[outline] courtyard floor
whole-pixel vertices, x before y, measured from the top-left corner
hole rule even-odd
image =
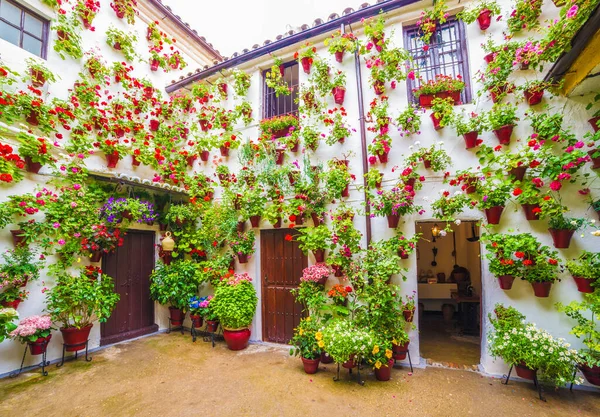
[[[256,344],[241,352],[230,352],[222,341],[213,348],[201,338],[193,344],[188,334],[156,335],[117,345],[94,353],[92,362],[69,362],[59,369],[51,364],[48,377],[41,377],[39,372],[26,373],[14,379],[6,378],[0,381],[0,416],[237,416],[467,416],[600,416],[600,393],[590,392],[546,389],[547,403],[540,401],[531,383],[512,382],[506,387],[498,379],[483,377],[479,373],[430,367],[419,369],[409,376],[410,369],[399,367],[393,370],[391,382],[377,382],[370,371],[365,371],[366,386],[360,386],[344,373],[341,381],[334,383],[335,364],[321,365],[316,375],[305,375],[300,359],[289,356],[287,351],[273,346]]]

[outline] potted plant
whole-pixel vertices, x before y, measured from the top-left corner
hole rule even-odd
[[[223,334],[229,350],[241,350],[247,347],[251,332],[248,327],[251,323],[255,314],[258,300],[255,289],[248,274],[236,274],[221,283],[215,290],[215,295],[211,302],[211,307],[219,319],[224,329]]]
[[[402,301],[402,310],[403,316],[406,322],[410,323],[413,321],[416,308],[415,301],[416,293],[414,290],[412,295],[405,295],[405,301]]]
[[[371,167],[365,175],[365,179],[368,187],[372,189],[374,188],[379,189],[381,188],[383,177],[383,173],[382,173],[376,168]]]
[[[507,25],[509,33],[512,35],[523,30],[530,30],[539,26],[538,18],[541,14],[542,0],[518,0],[515,5],[507,20]]]
[[[373,366],[375,376],[378,381],[389,381],[391,377],[391,369],[393,368],[394,362],[392,347],[392,342],[380,336],[373,338],[373,347],[371,351],[366,354],[365,358],[369,364]]]
[[[198,297],[196,295],[190,298],[189,303],[190,318],[192,322],[192,326],[195,328],[199,328],[203,327],[204,311],[207,307],[202,307],[203,303],[209,298],[207,297]]]
[[[365,21],[364,30],[365,35],[371,42],[367,44],[366,49],[370,50],[374,45],[378,53],[382,51],[385,46],[385,21],[382,14],[380,14],[376,17],[374,17]]]
[[[72,14],[68,15],[64,14],[57,14],[58,22],[51,27],[56,31],[57,38],[54,42],[53,48],[63,60],[68,56],[76,60],[83,58],[82,39],[77,29],[81,27],[82,23],[77,18],[76,14]]]
[[[316,263],[321,263],[325,261],[325,254],[327,249],[332,248],[332,234],[326,225],[322,224],[316,227],[300,229],[300,235],[296,238],[299,243],[299,247],[305,254],[312,250]]]
[[[206,331],[213,333],[217,332],[219,324],[219,319],[215,312],[213,307],[211,306],[211,302],[214,297],[215,296],[209,295],[199,303],[199,307],[198,312],[205,321],[206,319]]]
[[[576,260],[570,260],[566,262],[566,267],[573,278],[577,286],[579,292],[588,293],[595,292],[593,287],[597,286],[600,279],[600,253],[596,253],[585,251],[584,250]]]
[[[465,194],[458,190],[451,194],[449,190],[442,189],[439,193],[439,198],[431,204],[431,208],[435,210],[434,217],[450,222],[455,220],[455,216],[459,214],[471,203],[471,199]]]
[[[328,161],[328,169],[323,176],[326,182],[329,193],[336,198],[345,197],[349,197],[349,187],[350,181],[354,179],[347,164],[346,165],[347,159],[341,160],[333,159]]]
[[[273,225],[274,228],[280,228],[282,223],[282,219],[286,217],[286,209],[285,205],[281,202],[277,201],[267,205],[263,213],[263,218]]]
[[[118,29],[111,25],[106,33],[107,37],[106,42],[112,48],[121,52],[128,61],[133,61],[140,57],[136,52],[137,37],[135,33],[131,32],[126,32]]]
[[[150,297],[162,305],[169,305],[170,323],[173,327],[182,326],[186,313],[189,308],[189,301],[197,292],[202,279],[198,264],[192,261],[182,260],[178,260],[168,265],[162,263],[157,266],[150,276]]]
[[[41,316],[35,315],[26,318],[20,321],[18,326],[10,332],[10,337],[14,339],[18,340],[22,343],[27,343],[30,350],[31,355],[39,355],[45,353],[49,342],[52,337],[52,318],[48,315]]]
[[[94,321],[105,322],[110,316],[120,298],[119,294],[114,292],[114,282],[112,278],[102,273],[98,268],[89,267],[80,271],[79,274],[75,276],[65,272],[56,277],[56,285],[46,292],[47,310],[55,323],[60,323],[60,330],[63,336],[66,351],[75,352],[85,349]]]
[[[15,285],[9,282],[9,276],[5,273],[0,273],[0,279],[2,279],[3,292],[0,293],[0,305],[6,308],[12,308],[16,310],[22,301],[28,298],[29,292],[20,287],[20,285]],[[5,282],[8,282],[8,284],[4,285]]]
[[[299,60],[302,66],[303,70],[306,74],[310,74],[310,70],[314,60],[316,57],[316,48],[311,43],[307,42],[303,46],[300,51],[295,52],[294,57],[295,60]]]
[[[42,166],[46,165],[53,166],[56,160],[52,155],[49,150],[50,143],[45,138],[37,138],[29,134],[21,132],[17,135],[17,139],[21,144],[18,150],[20,155],[24,158],[27,165],[27,172],[38,173]]]
[[[454,103],[457,104],[460,102],[460,95],[465,87],[465,83],[462,79],[462,75],[457,75],[456,78],[442,74],[437,74],[434,79],[431,79],[426,82],[420,81],[420,86],[412,91],[416,99],[418,97],[421,107],[431,107],[433,99],[437,98],[441,99],[452,98]]]
[[[419,141],[416,141],[413,145],[409,146],[410,151],[414,149],[414,145],[419,148],[409,155],[406,159],[407,162],[411,164],[415,164],[422,161],[426,169],[431,169],[435,172],[444,171],[451,165],[451,159],[443,147],[443,142],[436,143],[427,148],[421,147]]]
[[[135,18],[137,14],[137,0],[112,0],[110,5],[119,19],[124,19],[132,26],[135,22]]]
[[[92,0],[78,0],[74,7],[75,13],[79,16],[82,21],[85,28],[88,29],[95,30],[92,26],[93,21],[100,9],[100,2]]]
[[[500,15],[501,9],[495,0],[479,0],[477,3],[457,14],[458,18],[463,20],[465,23],[470,24],[477,20],[478,23],[481,30],[484,31],[491,25],[491,16]]]
[[[302,318],[299,324],[294,330],[294,335],[290,342],[293,347],[290,350],[290,355],[295,356],[300,356],[303,364],[304,370],[306,374],[314,374],[317,372],[321,354],[321,349],[319,346],[319,340],[317,340],[316,335],[319,330],[319,323],[311,317]]]
[[[451,122],[453,118],[453,98],[447,98],[443,99],[439,98],[434,98],[432,101],[432,107],[431,105],[432,112],[430,116],[435,130],[440,130]]]
[[[237,254],[240,263],[247,263],[248,259],[248,256],[253,254],[255,250],[254,248],[255,236],[254,232],[250,230],[246,232],[237,232],[237,236],[233,237],[230,241],[230,246],[234,253]]]
[[[536,105],[541,103],[543,96],[545,90],[552,87],[552,84],[544,81],[535,80],[524,83],[519,87],[523,92],[524,98],[528,105],[531,106]]]
[[[342,319],[333,319],[328,321],[323,329],[316,334],[317,340],[323,342],[321,347],[333,358],[335,362],[346,368],[351,368],[355,367],[373,350],[374,342],[371,332],[368,329],[356,327],[350,320]]]
[[[273,139],[284,137],[288,135],[291,135],[293,131],[298,130],[299,124],[298,118],[293,115],[284,115],[280,116],[276,116],[269,119],[265,119],[261,120],[260,124],[260,128],[262,135],[266,134]]]
[[[559,258],[557,253],[550,250],[548,247],[542,246],[537,254],[529,259],[523,259],[523,279],[531,283],[535,296],[543,298],[548,297],[553,283],[559,279],[558,274],[562,267],[559,263]]]
[[[363,260],[362,261],[362,266],[370,283],[378,282],[379,283],[390,283],[393,275],[400,274],[402,270],[400,266],[400,258],[396,251],[392,251],[385,241],[379,241],[371,243],[371,244],[366,252]]]
[[[391,149],[391,138],[386,134],[378,134],[373,140],[372,144],[369,145],[368,149],[369,153],[370,153],[378,158],[380,163],[388,163],[388,156]]]
[[[586,146],[589,150],[587,152],[592,163],[592,169],[600,169],[600,134],[598,130],[597,132],[593,133],[587,132],[584,136],[584,142]]]
[[[328,266],[322,263],[318,263],[303,269],[302,277],[300,279],[301,283],[305,282],[308,283],[315,283],[321,285],[325,285],[328,278],[331,273],[331,271]]]
[[[379,189],[369,200],[374,215],[382,216],[386,216],[388,221],[388,227],[395,229],[398,225],[400,216],[408,215],[409,214],[419,212],[422,208],[414,204],[415,192],[411,186],[406,186],[401,188],[397,187],[387,190]]]
[[[103,223],[91,225],[89,234],[87,233],[82,234],[81,245],[82,252],[89,254],[92,262],[100,262],[103,253],[110,253],[115,251],[119,247],[123,245],[123,234],[119,228],[110,229]]]
[[[521,204],[527,220],[538,220],[541,212],[540,203],[542,198],[540,194],[540,188],[531,180],[523,181],[518,186],[513,189],[512,193],[516,198],[517,203]]]
[[[346,87],[345,89],[346,81],[346,73],[338,70],[334,75],[330,85],[332,94],[334,97],[334,102],[339,105],[343,105],[345,95]]]
[[[429,44],[431,38],[435,32],[437,25],[445,23],[448,16],[447,9],[444,0],[438,0],[434,2],[433,7],[422,11],[419,19],[416,23],[420,30],[420,38],[425,44]]]
[[[26,61],[29,74],[30,75],[31,85],[36,88],[40,88],[44,86],[46,82],[54,83],[61,78],[57,76],[51,71],[43,64],[37,60],[29,57]]]
[[[421,113],[425,111],[424,109],[418,108],[411,103],[409,103],[407,108],[399,114],[395,121],[396,126],[399,128],[401,136],[409,136],[413,134],[420,134],[421,118]]]
[[[249,88],[251,84],[251,75],[237,68],[232,71],[232,75],[234,80],[233,88],[237,96],[242,97],[246,95]]]
[[[488,113],[487,118],[490,128],[495,134],[501,145],[509,145],[514,127],[516,123],[519,119],[516,114],[517,106],[510,104],[495,104]]]
[[[482,140],[478,139],[479,134],[488,130],[487,117],[485,113],[477,114],[473,112],[466,116],[464,109],[460,115],[455,113],[450,122],[450,123],[455,129],[457,135],[463,136],[466,149],[471,149],[482,143]]]
[[[328,49],[329,52],[334,55],[337,62],[342,63],[343,61],[343,57],[345,52],[353,53],[356,49],[358,41],[356,37],[353,33],[342,33],[338,30],[329,37],[324,40],[324,44]]]
[[[480,199],[478,203],[478,207],[484,210],[487,218],[488,224],[495,225],[499,224],[501,216],[512,189],[510,182],[509,182],[503,178],[497,178],[489,177],[484,180],[476,183],[477,194],[479,195]]]
[[[412,237],[408,238],[402,234],[398,234],[394,236],[386,241],[386,245],[391,251],[396,253],[402,259],[408,259],[411,254],[416,250],[416,243],[421,239],[421,234],[417,233]]]
[[[568,248],[572,237],[575,231],[587,225],[588,221],[584,218],[577,218],[564,216],[571,211],[568,207],[563,205],[559,195],[555,196],[547,193],[540,201],[540,208],[539,217],[543,219],[548,219],[549,231],[552,237],[555,248]]]
[[[517,45],[514,54],[514,58],[512,64],[515,67],[519,66],[520,70],[526,70],[530,68],[535,69],[540,65],[545,48],[540,41],[528,40]]]
[[[270,70],[266,72],[265,77],[265,84],[270,88],[274,90],[276,97],[280,97],[282,95],[291,95],[292,90],[284,79],[284,71],[285,71],[283,63],[279,58],[275,58],[275,61]]]

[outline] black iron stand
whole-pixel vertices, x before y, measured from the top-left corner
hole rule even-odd
[[[359,385],[363,386],[365,385],[365,381],[361,379],[360,369],[361,365],[359,362],[357,365],[357,376],[356,381]],[[337,367],[337,375],[332,379],[336,382],[340,380],[340,365],[338,362]],[[352,376],[353,372],[352,373],[352,368],[349,368],[349,375]]]
[[[181,325],[177,326],[172,326],[172,320],[169,316],[169,325],[166,333],[168,334],[171,333],[172,330],[180,330],[180,331],[182,335],[184,334],[184,330],[183,323]]]
[[[206,329],[208,329],[208,323],[207,323],[203,332],[204,335],[203,340],[205,342],[211,342],[213,349],[215,346],[215,340],[224,340],[222,334],[223,330],[221,325],[219,322],[216,332],[210,332]]]
[[[31,342],[32,345],[39,346],[43,346],[42,361],[37,366],[42,368],[42,375],[47,377],[48,373],[45,368],[45,367],[50,365],[50,362],[46,360],[47,358],[47,354],[46,349],[49,341],[44,338],[44,341],[39,343],[35,342]],[[14,372],[9,376],[13,378],[19,375],[22,371],[24,363],[29,346],[26,344],[24,352],[21,363],[20,368],[17,372]]]
[[[537,378],[537,374],[536,374],[533,379],[534,385],[537,389],[539,397],[539,399],[545,402],[547,401],[543,395],[543,389]],[[514,366],[515,365],[511,365],[508,375],[506,377],[505,381],[502,381],[502,384],[507,385],[509,381],[512,370]]]
[[[571,393],[573,389],[574,382],[573,382],[576,376],[578,369],[579,369],[577,365],[575,365],[572,380],[573,380],[570,385],[570,389]]]
[[[406,351],[400,352],[394,352],[395,354],[399,354],[406,353],[408,357],[411,373],[415,371],[413,371],[412,359],[411,361],[410,351],[407,349]],[[398,360],[394,359],[394,365],[396,365],[397,361]]]
[[[84,342],[76,344],[67,344],[63,343],[63,348],[61,362],[56,367],[60,367],[64,365],[65,360],[65,356],[67,349],[68,348],[85,346],[85,361],[88,362],[92,361],[92,357],[88,357],[88,349],[89,339]],[[78,358],[78,354],[79,350],[77,350],[74,355],[66,359],[67,360],[75,360]]]

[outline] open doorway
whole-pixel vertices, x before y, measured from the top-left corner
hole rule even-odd
[[[482,291],[479,228],[475,221],[458,221],[449,225],[449,232],[443,230],[447,225],[443,222],[417,222],[416,229],[423,237],[417,245],[417,260],[420,344],[420,355],[430,362],[458,368],[475,368],[480,362],[481,330],[481,297]]]

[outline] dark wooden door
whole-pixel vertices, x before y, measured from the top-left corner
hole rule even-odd
[[[137,231],[128,231],[125,237],[123,246],[119,247],[116,252],[104,256],[102,270],[114,279],[116,292],[121,296],[110,318],[101,327],[101,346],[133,338],[157,331],[158,327],[154,322],[154,302],[150,299],[149,284],[149,279],[155,264],[155,232]]]
[[[291,294],[290,290],[298,287],[303,268],[307,267],[307,258],[299,248],[298,242],[285,240],[285,236],[289,234],[293,236],[299,232],[292,230],[274,230],[261,230],[261,265],[262,287],[262,306],[263,340],[276,343],[288,343],[293,335],[293,330],[299,323],[302,316],[302,305],[296,302],[295,297]]]

